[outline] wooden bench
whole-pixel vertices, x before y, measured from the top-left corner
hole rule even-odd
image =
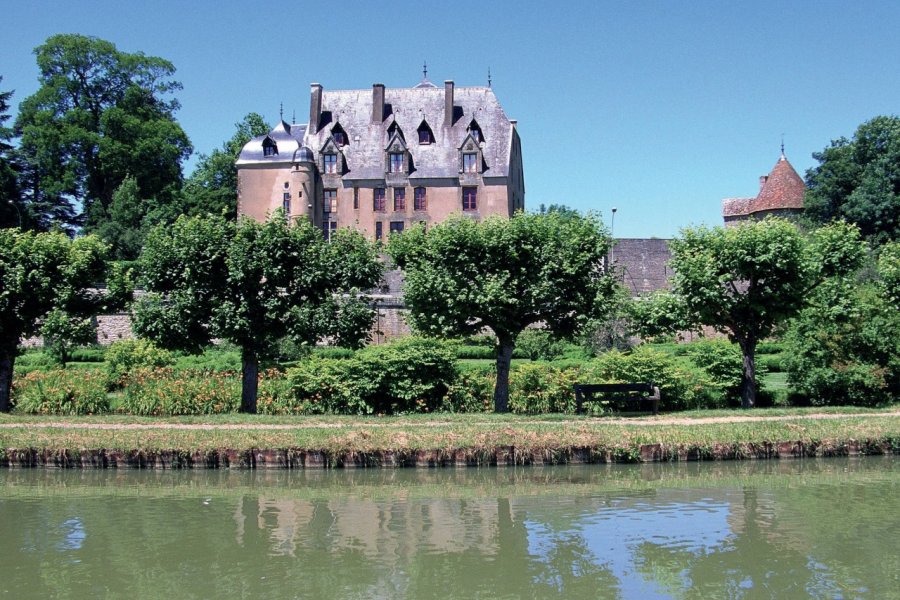
[[[611,400],[635,400],[639,402],[651,402],[653,415],[658,415],[660,395],[659,387],[652,383],[605,384],[575,384],[574,388],[576,399],[576,413],[583,412],[584,401],[594,401],[594,395],[602,395]]]

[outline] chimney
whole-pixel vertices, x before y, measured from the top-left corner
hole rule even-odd
[[[382,124],[384,117],[385,85],[380,83],[373,84],[373,92],[372,123]]]
[[[445,80],[445,100],[444,104],[445,112],[444,127],[448,127],[452,126],[453,122],[454,92],[454,82],[451,80]]]
[[[322,111],[322,85],[318,83],[311,83],[310,110],[310,114],[308,126],[309,133],[313,134],[317,133]]]
[[[517,128],[517,120],[511,118],[510,123],[511,124],[513,129],[516,130]]]
[[[760,188],[760,192],[761,192],[765,185],[768,179],[768,175],[762,175],[764,176],[760,176],[759,180]]]

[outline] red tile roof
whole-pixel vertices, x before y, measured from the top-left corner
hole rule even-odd
[[[802,210],[806,185],[783,154],[766,179],[757,197],[750,199],[729,199],[723,200],[723,217],[745,216],[759,212],[778,210]]]

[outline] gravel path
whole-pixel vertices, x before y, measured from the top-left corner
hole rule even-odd
[[[739,423],[808,420],[829,420],[866,417],[900,416],[900,411],[887,412],[843,414],[831,414],[814,413],[803,415],[771,416],[731,416],[691,418],[681,417],[643,418],[639,419],[607,418],[568,420],[532,420],[513,423],[494,421],[436,421],[430,422],[404,421],[379,423],[375,422],[299,422],[295,424],[249,424],[167,423],[74,423],[70,422],[0,423],[0,429],[26,428],[109,430],[261,430],[324,429],[393,428],[403,428],[414,426],[437,428],[458,425],[494,425],[501,427],[523,425],[620,425],[643,426]]]

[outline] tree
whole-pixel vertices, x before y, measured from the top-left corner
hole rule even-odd
[[[46,233],[24,232],[14,229],[0,229],[0,412],[7,412],[11,409],[10,395],[17,348],[21,339],[36,334],[43,319],[55,309],[65,310],[69,315],[86,317],[111,308],[113,303],[128,295],[122,287],[125,278],[113,277],[110,281],[113,294],[105,294],[95,286],[107,278],[106,247],[97,237],[89,236],[72,240],[60,233]]]
[[[311,344],[327,336],[347,346],[359,346],[365,343],[374,313],[356,291],[375,287],[382,272],[373,247],[358,233],[342,228],[326,243],[321,232],[304,219],[293,226],[279,213],[262,225],[248,218],[234,224],[219,215],[203,217],[180,217],[173,226],[156,228],[148,235],[140,261],[146,296],[138,303],[134,316],[135,332],[167,348],[199,352],[216,338],[230,341],[242,349],[242,412],[256,412],[258,363],[276,353],[278,340],[287,336],[298,343]]]
[[[270,128],[258,113],[249,113],[240,122],[235,124],[236,131],[232,138],[224,143],[221,149],[214,149],[210,155],[201,155],[197,167],[185,183],[183,194],[187,213],[191,215],[208,214],[223,214],[231,220],[237,217],[237,169],[235,163],[244,145],[254,137],[268,133]]]
[[[812,290],[828,278],[855,272],[862,263],[865,253],[857,227],[841,222],[813,231],[808,239],[789,221],[770,217],[762,221],[748,222],[729,228],[689,228],[671,242],[672,259],[670,264],[674,271],[673,291],[684,303],[691,322],[712,327],[725,334],[740,347],[743,358],[743,374],[741,386],[742,408],[754,407],[756,398],[755,355],[757,344],[775,331],[776,327],[795,315],[804,307]]]
[[[885,297],[895,308],[900,309],[900,241],[882,246],[877,268],[881,288]]]
[[[388,251],[405,274],[405,302],[410,311],[409,319],[412,326],[425,333],[440,336],[475,335],[488,326],[497,337],[497,381],[494,394],[495,410],[502,413],[508,410],[510,360],[519,334],[530,324],[540,323],[559,337],[570,337],[591,317],[599,315],[612,297],[615,287],[613,279],[603,266],[610,244],[609,236],[596,218],[552,213],[541,215],[517,213],[512,219],[488,218],[480,223],[460,215],[428,230],[418,227],[391,238]]]
[[[827,223],[834,219],[843,219],[858,225],[864,237],[875,244],[900,239],[900,116],[878,116],[860,125],[851,141],[843,137],[833,141],[821,152],[812,155],[820,164],[806,172],[806,181],[809,188],[805,198],[805,215],[817,223]]]
[[[9,92],[0,92],[0,227],[17,227],[24,228],[23,217],[23,208],[20,204],[20,199],[18,187],[18,176],[10,142],[14,135],[13,130],[5,125],[9,118],[9,103],[13,93]]]
[[[96,38],[74,34],[54,35],[35,49],[40,75],[40,89],[22,103],[15,130],[22,136],[19,151],[23,164],[22,186],[32,209],[44,229],[56,225],[70,229],[84,222],[86,231],[97,231],[109,218],[107,211],[116,191],[128,175],[134,177],[143,196],[164,204],[171,203],[182,184],[181,163],[192,152],[188,138],[173,116],[179,103],[169,96],[181,86],[171,78],[176,68],[163,58],[119,51],[112,43]],[[74,208],[80,203],[84,214],[77,215]]]
[[[73,349],[78,347],[97,342],[97,331],[93,319],[73,316],[60,309],[54,309],[42,320],[40,330],[45,353],[55,360],[63,369],[70,360]]]

